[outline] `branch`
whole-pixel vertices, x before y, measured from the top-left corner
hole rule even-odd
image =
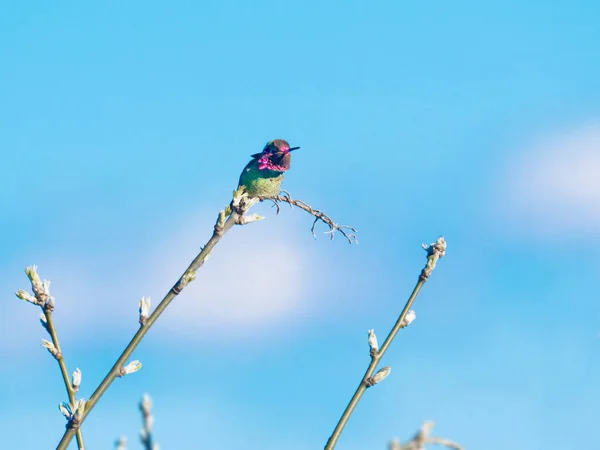
[[[392,329],[386,338],[381,348],[378,348],[377,339],[373,330],[369,330],[369,340],[371,360],[366,372],[349,403],[337,424],[325,447],[325,450],[333,450],[341,434],[349,419],[366,390],[368,388],[382,381],[389,375],[391,369],[387,366],[375,373],[378,364],[385,353],[391,344],[399,330],[407,326],[413,321],[416,316],[414,312],[410,310],[420,290],[434,269],[439,258],[445,255],[446,249],[446,243],[443,237],[440,237],[437,242],[423,247],[427,252],[427,263],[421,272],[417,283],[405,306]]]
[[[158,450],[158,444],[155,443],[151,433],[154,421],[154,418],[151,411],[152,405],[152,401],[148,394],[144,394],[143,398],[139,406],[142,413],[143,427],[140,431],[140,437],[144,450]]]
[[[115,442],[115,450],[127,450],[127,438],[123,436],[116,441]]]
[[[77,409],[76,392],[78,391],[81,379],[81,372],[77,368],[73,374],[73,383],[71,381],[57,333],[52,314],[55,308],[54,299],[49,293],[50,281],[46,280],[42,281],[37,272],[37,266],[34,265],[26,268],[26,274],[30,280],[34,296],[23,290],[19,290],[16,294],[19,298],[35,305],[40,306],[42,313],[40,319],[41,324],[49,334],[51,338],[51,342],[43,339],[42,344],[55,359],[58,363],[61,374],[68,396],[69,404],[61,407],[61,411],[67,412],[66,416],[70,414],[74,415]],[[82,432],[79,428],[77,431],[77,445],[80,450],[84,449],[84,444]],[[70,420],[71,416],[66,418]]]
[[[315,217],[311,228],[311,232],[316,239],[315,227],[319,220],[330,228],[326,233],[330,234],[330,239],[333,240],[335,232],[338,231],[347,239],[349,243],[359,243],[356,235],[357,231],[355,228],[347,225],[339,225],[332,220],[328,215],[321,211],[314,209],[306,203],[300,200],[295,200],[290,198],[290,194],[286,191],[281,191],[285,194],[274,197],[267,197],[260,200],[271,200],[277,209],[277,215],[280,211],[279,203],[282,202],[288,203],[291,207],[295,206],[307,212]]]
[[[66,450],[74,435],[88,415],[115,379],[134,372],[140,369],[142,364],[137,360],[125,365],[125,363],[139,344],[148,331],[172,301],[189,283],[195,279],[197,270],[202,267],[223,235],[235,225],[244,225],[262,219],[262,217],[254,214],[248,216],[244,215],[260,199],[248,197],[243,188],[236,190],[230,205],[219,213],[212,236],[207,243],[151,314],[142,319],[142,313],[146,308],[140,304],[140,327],[108,373],[87,402],[85,409],[80,415],[77,421],[70,421],[56,450]]]
[[[463,448],[458,444],[454,442],[447,439],[435,437],[429,437],[426,442],[441,445],[457,450],[463,450]]]
[[[430,434],[434,426],[434,422],[430,421],[426,421],[411,441],[401,445],[397,440],[392,441],[389,446],[389,450],[423,450],[426,444],[433,444],[442,445],[455,450],[463,450],[463,448],[458,444],[447,439],[435,437],[431,437]]]

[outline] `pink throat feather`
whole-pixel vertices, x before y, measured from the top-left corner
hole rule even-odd
[[[288,170],[284,166],[280,166],[276,164],[273,163],[270,159],[271,154],[263,154],[258,160],[258,166],[259,170],[268,170],[281,172],[285,172]]]

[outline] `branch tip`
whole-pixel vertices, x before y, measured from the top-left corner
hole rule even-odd
[[[446,253],[447,244],[443,236],[440,236],[437,241],[428,245],[422,244],[423,249],[427,252],[427,263],[421,272],[420,276],[420,280],[425,281],[427,280],[435,268],[438,260],[443,257]]]
[[[118,375],[119,377],[123,377],[126,375],[134,373],[138,371],[142,368],[142,363],[138,360],[134,360],[129,363],[121,368],[119,371]]]
[[[80,368],[76,368],[72,375],[72,388],[74,392],[78,392],[81,383],[82,375]]]
[[[150,314],[151,301],[151,297],[146,297],[144,296],[140,299],[139,304],[139,324],[143,327],[146,323]]]
[[[350,244],[354,243],[358,244],[358,240],[356,235],[357,231],[355,228],[347,225],[340,225],[335,222],[324,212],[313,208],[304,201],[292,199],[290,195],[287,191],[281,191],[281,194],[273,197],[267,197],[259,199],[262,200],[271,200],[277,208],[277,215],[280,210],[279,203],[282,202],[289,204],[292,209],[295,206],[307,212],[315,217],[315,218],[311,227],[311,233],[316,239],[316,233],[315,231],[317,223],[320,221],[329,227],[329,230],[324,233],[329,234],[332,241],[336,232],[340,233],[347,239]]]
[[[372,330],[368,330],[368,344],[369,342],[370,352],[371,356],[374,356],[378,354],[379,348],[377,337],[373,328]]]
[[[404,318],[402,322],[401,328],[405,328],[411,324],[416,318],[416,313],[415,311],[411,309],[406,315]]]
[[[434,426],[434,422],[430,421],[426,421],[412,439],[403,445],[396,439],[390,442],[389,450],[424,450],[426,444],[435,444],[444,446],[456,450],[464,450],[459,444],[444,438],[434,437],[430,436]]]

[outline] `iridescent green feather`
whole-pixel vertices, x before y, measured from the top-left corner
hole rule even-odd
[[[239,182],[239,186],[245,186],[247,194],[251,197],[273,197],[279,194],[284,177],[284,173],[279,171],[263,170],[258,170],[258,162],[255,158],[247,164],[241,174]]]

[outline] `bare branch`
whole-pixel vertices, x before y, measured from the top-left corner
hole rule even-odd
[[[369,330],[369,341],[371,361],[362,379],[337,424],[325,447],[325,450],[333,450],[343,430],[365,392],[370,387],[387,377],[391,368],[385,367],[375,374],[375,371],[380,361],[383,356],[400,330],[408,326],[415,319],[416,314],[410,309],[424,284],[434,269],[440,257],[444,256],[446,248],[446,243],[443,237],[439,237],[437,242],[423,248],[427,251],[427,262],[425,268],[421,271],[418,281],[395,324],[380,348],[378,346],[374,330]]]
[[[19,290],[16,294],[19,298],[40,307],[42,311],[40,318],[40,322],[43,327],[51,337],[51,342],[42,338],[42,344],[55,359],[58,363],[64,385],[66,389],[69,401],[69,405],[72,410],[73,414],[67,418],[70,422],[76,421],[79,417],[76,413],[78,403],[76,399],[76,393],[81,382],[81,371],[77,368],[73,374],[73,380],[71,380],[61,347],[53,318],[53,312],[55,308],[54,299],[50,294],[50,281],[46,280],[42,281],[37,272],[37,266],[33,265],[26,268],[25,271],[31,283],[33,296],[24,290]],[[81,429],[77,429],[76,437],[78,448],[84,450],[84,443]]]
[[[431,437],[430,434],[434,426],[434,422],[430,421],[426,421],[411,441],[401,444],[396,440],[392,441],[389,446],[389,450],[424,450],[426,444],[435,444],[445,446],[452,449],[459,450],[463,450],[463,448],[458,444],[445,438]]]
[[[115,450],[127,450],[127,440],[125,436],[121,437],[116,441],[115,442]]]
[[[354,227],[346,225],[340,225],[336,223],[325,213],[319,210],[313,208],[304,201],[292,199],[290,195],[287,191],[282,191],[283,195],[279,195],[275,197],[268,197],[260,199],[272,201],[277,209],[277,215],[280,211],[279,202],[289,203],[290,207],[295,206],[307,212],[315,217],[311,228],[311,232],[316,239],[315,226],[320,221],[329,227],[329,231],[324,233],[329,234],[332,241],[336,232],[340,232],[348,241],[350,243],[359,243],[356,235],[357,231]]]
[[[139,405],[142,416],[143,426],[140,432],[140,437],[144,450],[158,450],[158,444],[154,442],[152,433],[152,429],[154,422],[154,417],[151,410],[152,406],[152,400],[148,394],[144,394],[143,398]]]
[[[447,439],[435,437],[432,437],[427,440],[427,443],[431,443],[445,446],[449,448],[452,448],[456,450],[463,450],[463,448],[458,444],[454,442]]]

